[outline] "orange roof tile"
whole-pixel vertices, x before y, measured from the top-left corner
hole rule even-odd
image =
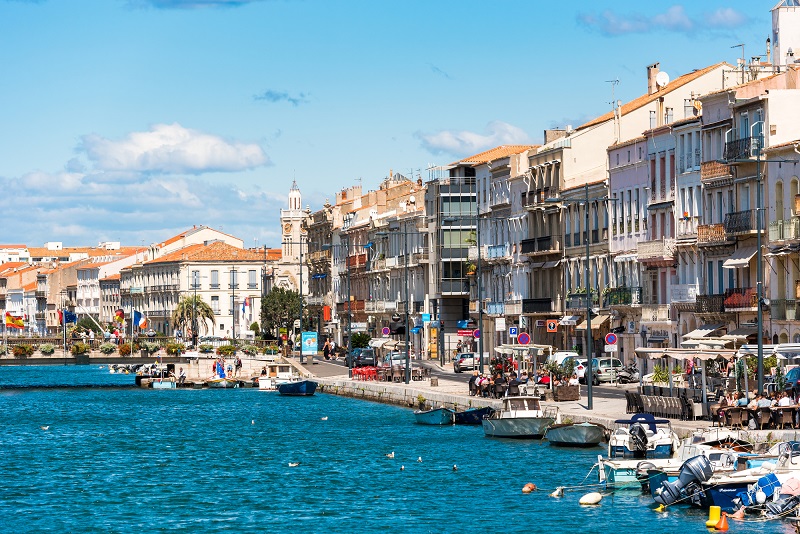
[[[37,287],[38,283],[34,280],[33,282],[26,284],[22,287],[23,292],[35,291]]]
[[[121,276],[120,275],[118,272],[117,274],[113,274],[108,276],[101,279],[101,281],[108,281],[119,280]]]
[[[207,245],[203,244],[190,245],[156,259],[145,263],[150,264],[179,262],[183,261],[190,262],[255,261],[264,262],[263,251],[259,252],[238,248],[219,241]]]
[[[666,94],[677,89],[717,68],[729,64],[722,62],[680,76],[666,85],[664,88],[651,94],[646,94],[626,103],[621,106],[621,115],[625,115],[638,109],[656,100]],[[613,111],[598,117],[576,128],[576,131],[600,124],[613,119]]]
[[[502,145],[452,163],[450,165],[477,165],[484,164],[488,162],[515,154],[518,154],[530,149],[538,147],[538,145]]]
[[[27,248],[27,246],[23,244],[0,244],[0,249],[23,249]]]
[[[765,153],[766,152],[795,146],[800,145],[800,139],[795,140],[779,144],[764,148]]]

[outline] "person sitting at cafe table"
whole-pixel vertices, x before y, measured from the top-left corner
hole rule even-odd
[[[768,397],[764,396],[760,396],[758,398],[757,405],[760,409],[765,407],[767,408],[771,407],[772,403],[770,399]]]
[[[735,404],[735,406],[740,407],[746,407],[748,403],[748,402],[743,392],[738,392],[737,394],[737,398]]]
[[[793,401],[791,397],[785,392],[781,392],[780,398],[777,403],[777,406],[782,407],[792,406],[793,405]]]

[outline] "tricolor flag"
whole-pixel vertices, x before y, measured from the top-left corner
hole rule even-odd
[[[134,324],[138,326],[140,329],[144,329],[148,327],[148,323],[147,319],[144,315],[139,312],[134,310],[133,315],[133,320]]]
[[[24,329],[24,321],[23,317],[12,316],[9,312],[6,312],[5,317],[5,324],[6,328]]]
[[[247,315],[249,307],[250,307],[250,301],[249,297],[246,297],[243,302],[242,305],[241,309],[242,315]]]

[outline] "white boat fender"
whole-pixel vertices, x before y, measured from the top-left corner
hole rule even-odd
[[[592,492],[587,494],[586,494],[579,499],[579,504],[584,505],[596,505],[600,503],[602,496],[599,492]]]
[[[558,498],[563,496],[563,487],[557,487],[556,490],[551,493],[550,496]]]

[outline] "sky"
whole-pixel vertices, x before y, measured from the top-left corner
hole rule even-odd
[[[66,246],[94,246],[106,240],[131,245],[155,243],[195,225],[206,225],[241,238],[247,246],[280,246],[279,215],[294,179],[312,212],[349,186],[361,185],[364,192],[375,189],[393,171],[427,180],[427,167],[449,163],[501,144],[540,144],[545,128],[576,126],[610,110],[615,98],[626,102],[646,92],[646,66],[656,62],[671,78],[724,60],[734,64],[744,48],[745,58],[764,54],[775,0],[639,1],[550,2],[519,0],[0,0],[0,244],[19,243],[35,246],[58,240]]]

